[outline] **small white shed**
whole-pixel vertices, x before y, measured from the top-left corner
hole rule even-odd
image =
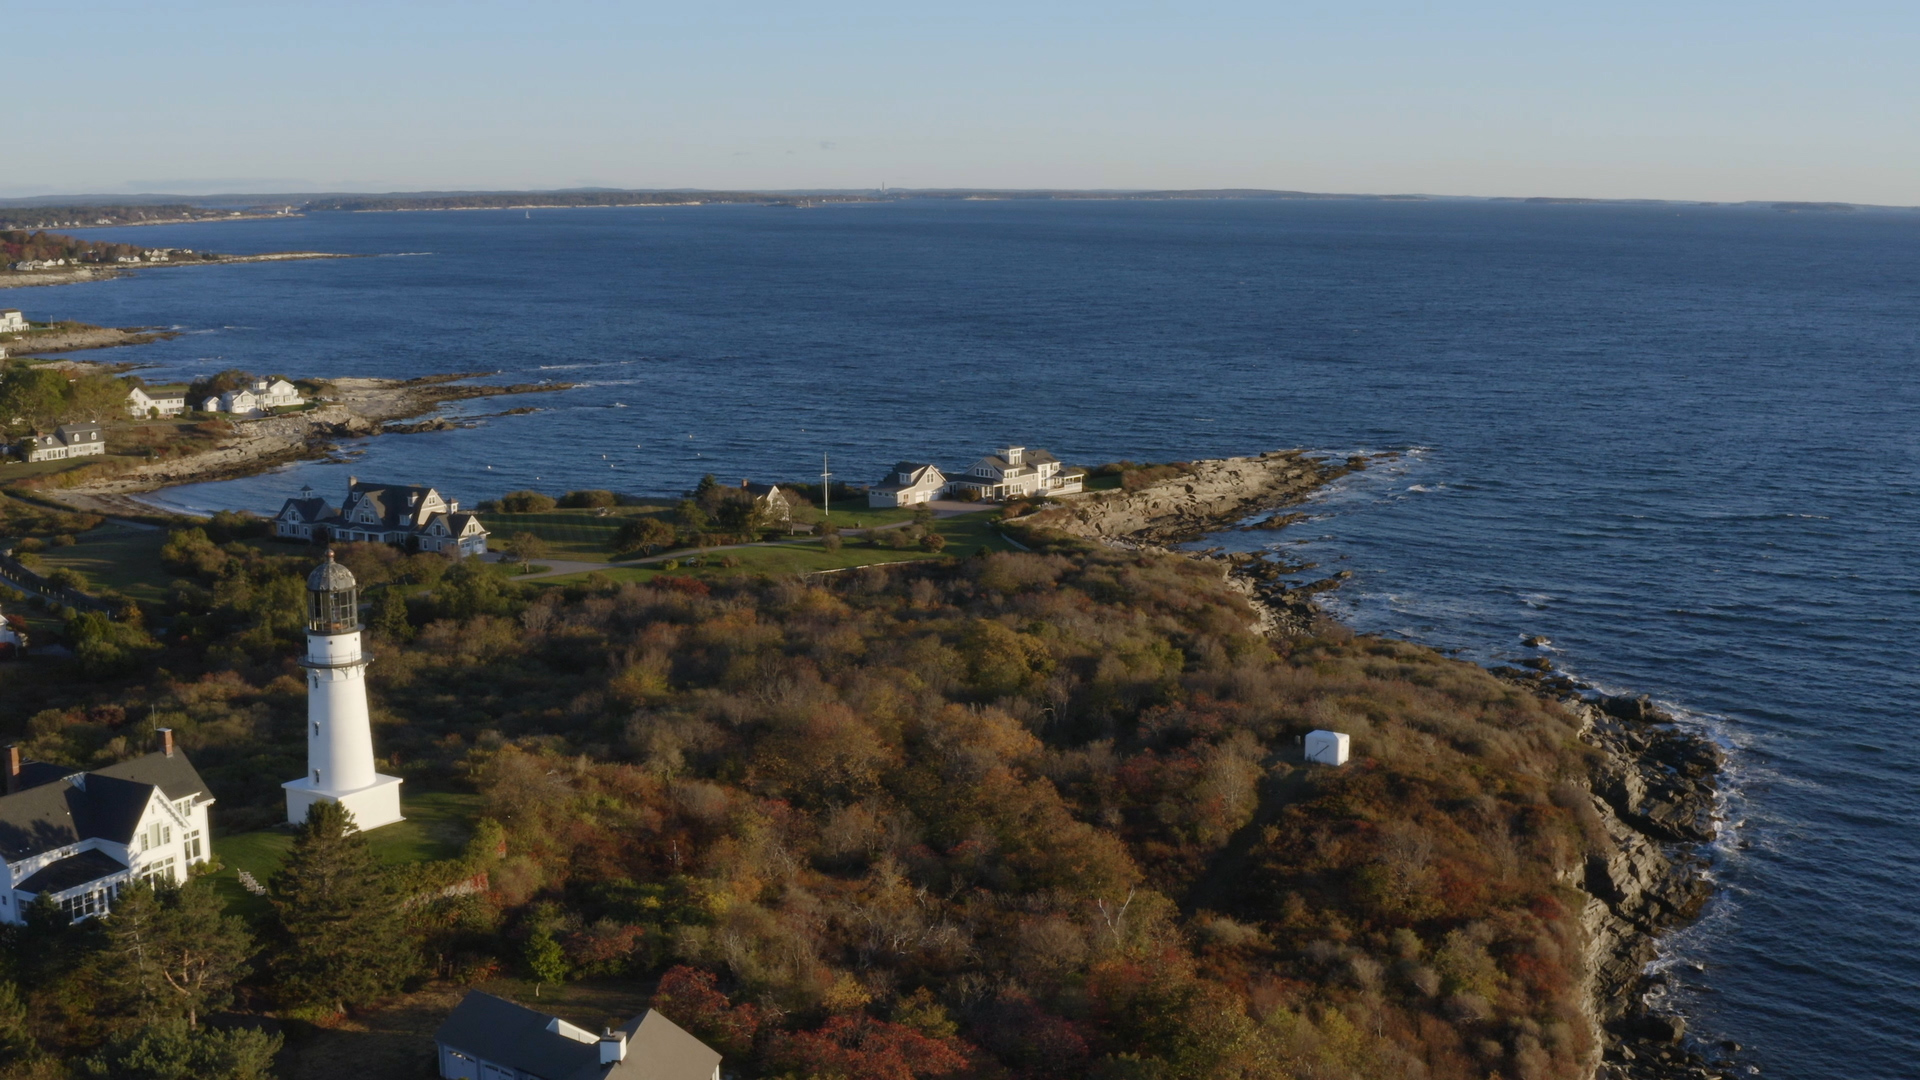
[[[1349,760],[1350,738],[1348,734],[1324,730],[1314,730],[1306,735],[1304,740],[1305,761],[1336,766],[1343,765]]]

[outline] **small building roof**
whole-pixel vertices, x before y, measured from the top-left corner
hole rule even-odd
[[[290,508],[299,520],[310,523],[338,516],[339,510],[327,503],[324,498],[317,496],[306,498],[288,498],[278,516],[285,517]]]
[[[553,1030],[554,1017],[480,991],[470,991],[436,1031],[434,1041],[476,1058],[548,1080],[568,1080],[585,1067],[599,1068],[597,1042],[581,1042]]]
[[[470,991],[434,1034],[435,1042],[476,1058],[544,1080],[712,1080],[722,1056],[655,1010],[649,1010],[618,1028],[629,1037],[625,1060],[602,1065],[599,1060],[598,1038],[558,1018],[481,991]],[[589,1035],[590,1042],[562,1032],[569,1030]]]
[[[616,1080],[711,1080],[722,1060],[722,1056],[656,1010],[650,1009],[637,1019],[622,1028],[630,1034],[627,1059],[611,1072]]]
[[[104,852],[89,850],[52,862],[14,887],[20,890],[32,893],[59,892],[93,881],[125,872],[129,868]]]

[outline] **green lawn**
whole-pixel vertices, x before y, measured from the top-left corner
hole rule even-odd
[[[831,521],[840,528],[879,526],[912,520],[914,508],[874,508],[868,506],[862,501],[837,503],[832,509]],[[794,522],[810,525],[818,522],[824,518],[819,508],[810,503],[802,503],[793,509]]]
[[[406,793],[403,788],[403,820],[366,834],[374,856],[390,866],[449,859],[461,855],[480,807],[479,795],[443,792]],[[223,866],[210,880],[233,911],[251,916],[265,914],[265,900],[241,888],[237,873],[248,870],[263,886],[284,859],[293,842],[292,828],[279,828],[216,837],[213,841],[213,855]]]
[[[33,462],[8,462],[0,465],[0,486],[29,478],[50,475],[69,471],[96,463],[112,462],[124,465],[144,464],[148,458],[114,454],[101,454],[61,460]]]
[[[113,589],[144,603],[157,603],[163,599],[168,583],[175,577],[160,563],[159,552],[169,536],[165,530],[136,528],[109,524],[78,535],[78,543],[67,547],[48,546],[40,554],[39,572],[45,575],[60,567],[70,568],[84,575],[88,584],[86,591],[96,593],[102,589]]]
[[[603,518],[596,509],[568,509],[532,514],[487,513],[483,519],[491,534],[490,547],[494,550],[504,549],[507,539],[515,533],[528,532],[547,542],[551,558],[579,561],[605,562],[613,558],[611,543],[613,536],[627,519],[634,516],[665,513],[670,508],[664,505],[610,508]]]
[[[838,553],[827,552],[821,542],[801,540],[706,552],[691,550],[676,556],[679,567],[669,570],[660,562],[612,566],[598,573],[614,581],[646,582],[663,574],[717,578],[742,575],[782,576],[845,569],[873,564],[969,556],[982,546],[991,551],[1013,551],[991,522],[992,510],[936,520],[935,529],[949,541],[942,554],[935,556],[917,548],[899,550],[869,545],[864,537],[848,538]],[[533,585],[564,584],[585,580],[585,573],[537,580]],[[726,567],[719,564],[728,556],[739,560],[739,566]]]

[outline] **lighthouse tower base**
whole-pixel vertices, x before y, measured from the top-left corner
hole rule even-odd
[[[375,783],[363,788],[342,792],[313,786],[311,779],[306,777],[282,784],[286,794],[288,822],[296,825],[305,823],[310,805],[319,802],[332,802],[340,804],[350,813],[353,823],[359,831],[365,832],[403,820],[400,801],[401,778],[376,773]]]

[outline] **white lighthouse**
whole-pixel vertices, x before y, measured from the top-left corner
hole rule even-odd
[[[311,573],[307,581],[308,649],[300,664],[307,670],[309,712],[307,730],[308,774],[284,784],[289,823],[304,823],[310,806],[321,801],[337,802],[347,809],[359,830],[367,831],[401,820],[400,779],[376,773],[364,673],[370,659],[362,652],[356,582],[349,569],[335,562],[331,549],[325,562]]]

